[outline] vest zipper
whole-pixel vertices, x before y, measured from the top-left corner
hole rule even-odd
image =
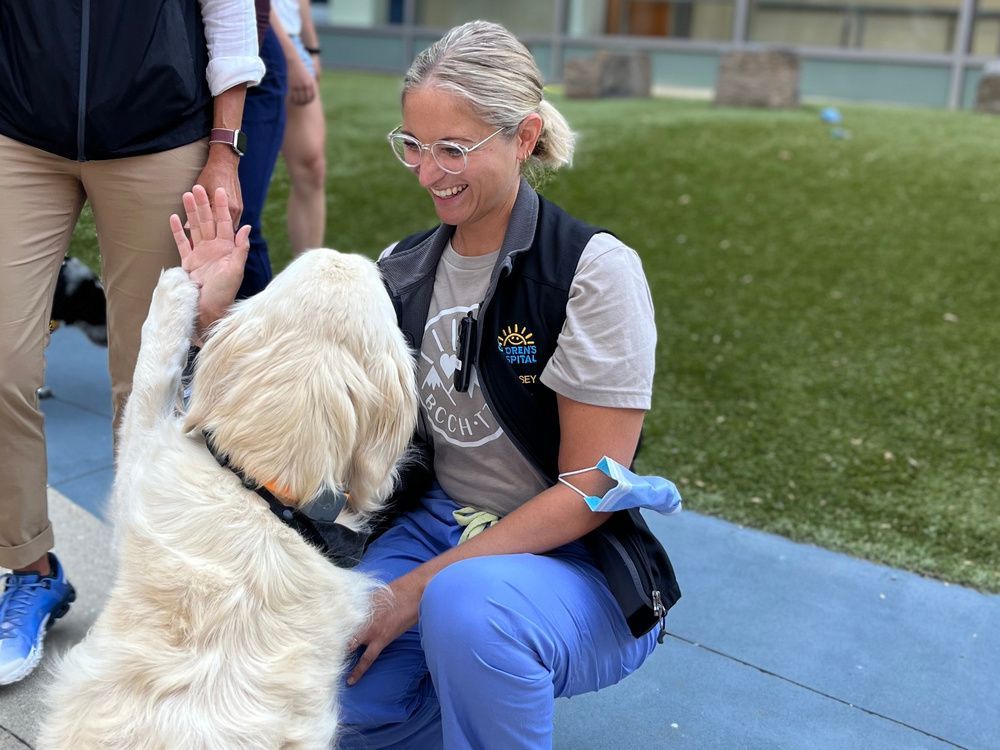
[[[511,272],[513,262],[511,258],[514,253],[509,253],[505,257],[502,264],[495,283],[490,285],[484,298],[481,302],[478,308],[476,318],[477,319],[484,314],[486,307],[491,301],[495,291],[504,277]],[[481,342],[483,334],[483,330],[481,326],[477,326],[477,335],[475,348],[476,358],[478,362],[478,356],[481,346]]]
[[[545,477],[544,471],[519,439],[504,423],[492,401],[488,382],[490,377],[483,368],[478,368],[478,361],[484,329],[484,325],[476,325],[477,333],[475,349],[475,363],[479,371],[480,388],[490,411],[505,435],[515,446],[522,455]],[[477,322],[485,313],[486,306],[492,299],[495,290],[499,285],[504,276],[509,274],[512,269],[511,253],[504,258],[500,272],[495,283],[491,284],[484,299],[479,306],[476,317]]]
[[[652,592],[654,614],[659,620],[659,632],[657,636],[657,641],[660,645],[664,642],[666,635],[666,627],[665,620],[667,611],[662,602],[661,592],[655,588]]]
[[[83,0],[81,25],[80,66],[78,106],[77,141],[78,156],[77,161],[85,161],[85,137],[86,105],[87,101],[86,90],[88,78],[90,7],[90,0]]]
[[[619,540],[609,533],[604,533],[603,538],[610,543],[624,563],[632,579],[635,590],[645,604],[651,608],[659,623],[659,632],[657,636],[657,642],[663,644],[667,633],[665,621],[667,610],[663,604],[661,592],[655,588],[651,590],[651,598],[647,595],[640,579],[639,571]]]
[[[625,564],[631,576],[636,591],[640,596],[645,604],[656,612],[656,607],[655,600],[660,596],[658,591],[653,592],[654,598],[652,599],[647,594],[643,586],[637,569],[619,540],[609,533],[602,535],[610,542]],[[659,606],[662,608],[662,601]]]

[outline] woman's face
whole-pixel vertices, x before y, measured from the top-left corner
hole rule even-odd
[[[520,136],[512,138],[505,133],[500,133],[467,155],[467,169],[456,175],[443,171],[427,151],[423,151],[419,165],[412,169],[419,182],[431,195],[437,215],[443,223],[458,226],[469,226],[501,216],[510,209],[518,190],[520,175],[518,158],[525,147]],[[421,86],[406,93],[402,109],[402,131],[427,145],[439,140],[451,141],[471,148],[497,129],[477,117],[463,98],[432,86]]]

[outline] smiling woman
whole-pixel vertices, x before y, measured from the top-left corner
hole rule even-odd
[[[379,262],[405,334],[416,349],[422,420],[413,441],[426,460],[401,481],[385,530],[369,546],[359,567],[388,585],[369,627],[357,636],[358,657],[342,699],[345,746],[383,747],[392,745],[530,748],[551,746],[553,700],[613,685],[641,665],[654,648],[667,610],[680,595],[669,561],[637,512],[597,513],[557,479],[561,472],[578,471],[580,490],[599,497],[610,485],[593,467],[605,457],[630,465],[651,395],[656,333],[649,290],[637,254],[610,234],[574,218],[535,192],[526,178],[571,164],[575,138],[563,116],[543,98],[541,75],[529,51],[504,27],[479,21],[457,27],[417,57],[403,81],[402,124],[387,135],[393,153],[428,194],[441,225],[406,238],[386,250]]]

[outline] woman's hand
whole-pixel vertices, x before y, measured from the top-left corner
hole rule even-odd
[[[235,235],[226,191],[221,187],[215,190],[214,202],[210,202],[208,195],[202,186],[197,185],[182,196],[190,235],[189,239],[180,218],[174,213],[170,218],[170,227],[181,258],[181,265],[199,288],[199,316],[200,330],[204,330],[218,319],[233,302],[242,282],[244,265],[249,251],[250,225],[242,226]]]
[[[417,623],[420,601],[424,587],[418,574],[414,571],[393,581],[387,588],[377,591],[373,598],[372,617],[367,627],[355,636],[349,650],[353,651],[360,646],[364,648],[359,660],[347,679],[347,685],[354,685],[369,668],[384,648]]]
[[[291,58],[287,58],[288,70],[289,99],[293,105],[303,106],[311,102],[316,96],[317,81],[310,72],[301,58],[297,54]]]
[[[229,145],[216,143],[209,145],[209,153],[206,163],[199,176],[196,183],[204,189],[207,195],[214,195],[218,188],[223,188],[227,194],[229,211],[233,225],[238,224],[243,210],[243,205],[238,170],[239,158]]]

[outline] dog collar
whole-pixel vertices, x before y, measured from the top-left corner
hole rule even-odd
[[[238,477],[245,488],[255,493],[265,501],[273,514],[303,537],[306,541],[315,546],[334,564],[357,563],[353,556],[346,556],[341,552],[334,550],[328,542],[327,537],[335,538],[343,535],[343,531],[350,531],[335,522],[346,505],[347,495],[333,490],[325,489],[309,503],[307,512],[284,504],[267,486],[263,486],[246,476],[244,472],[230,463],[228,456],[218,449],[209,433],[203,432],[206,447],[221,467],[230,471]]]

